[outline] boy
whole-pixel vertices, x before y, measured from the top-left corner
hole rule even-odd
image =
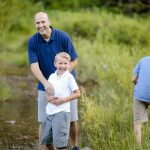
[[[80,92],[76,82],[74,78],[71,73],[70,74],[68,70],[70,66],[70,62],[71,58],[68,54],[64,52],[59,52],[55,57],[54,64],[56,68],[57,69],[55,73],[51,74],[48,80],[52,85],[54,88],[54,95],[50,95],[46,93],[46,95],[48,102],[46,109],[47,117],[43,125],[41,137],[41,144],[40,148],[44,150],[46,145],[53,144],[57,150],[63,150],[67,147],[67,143],[69,134],[70,124],[70,101],[72,100],[80,97]]]
[[[141,127],[142,123],[147,122],[148,122],[148,114],[147,110],[149,105],[150,105],[150,56],[148,56],[143,58],[137,63],[137,64],[134,70],[134,74],[132,78],[132,82],[135,84],[134,93],[134,132],[136,137],[136,141],[137,145],[141,146],[141,135],[142,137]]]

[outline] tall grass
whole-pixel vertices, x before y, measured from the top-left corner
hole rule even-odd
[[[102,95],[99,97],[90,97],[85,94],[82,95],[82,98],[80,102],[80,130],[80,134],[83,139],[81,139],[81,146],[85,146],[85,145],[90,147],[94,150],[124,150],[129,149],[127,150],[132,150],[136,149],[135,139],[134,137],[133,130],[133,126],[132,103],[132,98],[127,96],[121,98],[120,94],[119,94],[113,90],[109,93],[108,99],[105,99]],[[150,131],[148,123],[146,126],[143,126],[143,144],[143,148],[144,150],[148,150],[150,145],[149,144],[149,133]],[[108,94],[107,91],[106,94]]]

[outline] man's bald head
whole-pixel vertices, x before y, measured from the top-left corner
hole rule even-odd
[[[48,13],[42,12],[38,12],[37,14],[36,12],[34,19],[36,20],[38,18],[44,17],[45,19],[49,20],[49,18],[47,14]]]

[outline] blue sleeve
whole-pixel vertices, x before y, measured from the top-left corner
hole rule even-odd
[[[71,59],[71,61],[72,61],[78,58],[75,48],[69,35],[67,34],[65,38],[64,45],[65,49],[65,53],[66,52],[70,55]]]
[[[141,59],[137,64],[134,69],[134,74],[138,76],[140,71],[141,61]]]
[[[31,64],[37,62],[38,62],[37,52],[36,49],[36,45],[33,38],[30,38],[28,42],[28,55],[29,63]]]

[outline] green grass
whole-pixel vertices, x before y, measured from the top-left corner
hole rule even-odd
[[[81,134],[80,132],[81,137],[85,138],[81,143],[82,146],[88,146],[95,150],[104,150],[102,149],[111,150],[123,150],[127,149],[130,150],[134,150],[136,146],[133,131],[133,123],[132,106],[132,102],[131,97],[124,97],[121,99],[120,95],[115,92],[112,90],[111,94],[110,92],[111,101],[109,101],[110,97],[107,101],[103,96],[97,98],[93,97],[86,96],[86,94],[83,94],[82,98],[80,101],[80,121],[81,123],[80,128]],[[143,126],[143,140],[142,144],[143,150],[148,150],[149,148],[149,133],[150,131],[148,123],[147,126]]]
[[[5,83],[7,83],[6,80],[1,77],[0,84],[0,102],[3,101],[10,99],[10,98],[12,95],[11,96],[12,92],[10,91],[12,91],[10,86],[7,84]]]

